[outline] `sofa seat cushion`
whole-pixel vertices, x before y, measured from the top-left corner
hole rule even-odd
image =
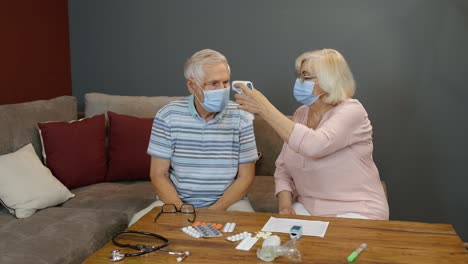
[[[156,194],[150,181],[133,181],[131,182],[101,183],[78,188],[71,190],[77,196],[63,204],[62,207],[71,208],[82,208],[119,211],[126,214],[128,218],[127,225],[132,215],[148,206],[156,200]]]
[[[12,221],[18,220],[14,217],[14,216],[9,213],[7,209],[1,206],[0,207],[0,228],[5,225]]]
[[[31,217],[23,219],[16,219],[12,216],[10,216],[12,220],[4,222],[0,226],[0,247],[1,251],[0,258],[0,263],[4,264],[23,263],[46,264],[81,263],[90,255],[109,241],[115,232],[125,229],[128,223],[126,215],[116,211],[79,209],[54,207],[39,211]]]

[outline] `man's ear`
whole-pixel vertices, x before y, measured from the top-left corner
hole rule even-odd
[[[196,89],[195,85],[196,87],[196,85],[194,81],[190,79],[187,79],[186,82],[187,87],[190,93],[193,94],[195,93]]]

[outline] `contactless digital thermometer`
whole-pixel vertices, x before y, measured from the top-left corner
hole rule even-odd
[[[239,88],[235,87],[235,84],[241,83],[245,85],[250,89],[252,90],[254,89],[253,85],[251,81],[244,81],[236,80],[232,82],[231,86],[232,90],[239,94],[242,94],[242,90]],[[255,117],[254,116],[252,113],[247,112],[246,116],[247,116],[248,119],[253,120],[254,120]]]
[[[234,81],[233,81],[231,86],[233,91],[234,91],[239,94],[243,92],[242,91],[240,88],[236,88],[234,84],[241,83],[245,85],[250,89],[253,90],[254,88],[252,82],[248,81],[244,81],[236,80]]]

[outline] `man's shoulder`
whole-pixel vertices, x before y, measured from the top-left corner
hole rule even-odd
[[[189,97],[186,97],[181,99],[175,100],[170,102],[164,106],[158,111],[157,116],[164,117],[175,113],[188,112],[188,109]]]
[[[231,111],[235,111],[239,110],[238,105],[236,102],[229,100],[226,106],[226,109]]]
[[[249,113],[240,109],[239,110],[239,106],[236,102],[230,101],[229,101],[226,107],[226,113],[232,116],[238,116],[243,120],[248,121],[250,120],[251,122],[251,118],[249,118]]]

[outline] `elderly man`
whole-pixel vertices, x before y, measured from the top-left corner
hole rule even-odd
[[[155,206],[173,204],[176,211],[181,209],[182,204],[190,204],[196,207],[205,207],[211,209],[246,211],[254,211],[246,196],[254,179],[257,154],[252,121],[244,111],[239,110],[238,105],[229,100],[230,84],[230,70],[227,60],[224,55],[214,50],[206,49],[195,53],[186,62],[184,71],[187,87],[191,95],[181,100],[171,102],[160,110],[155,116],[147,154],[152,156],[150,172],[152,183],[159,197],[145,212]]]

